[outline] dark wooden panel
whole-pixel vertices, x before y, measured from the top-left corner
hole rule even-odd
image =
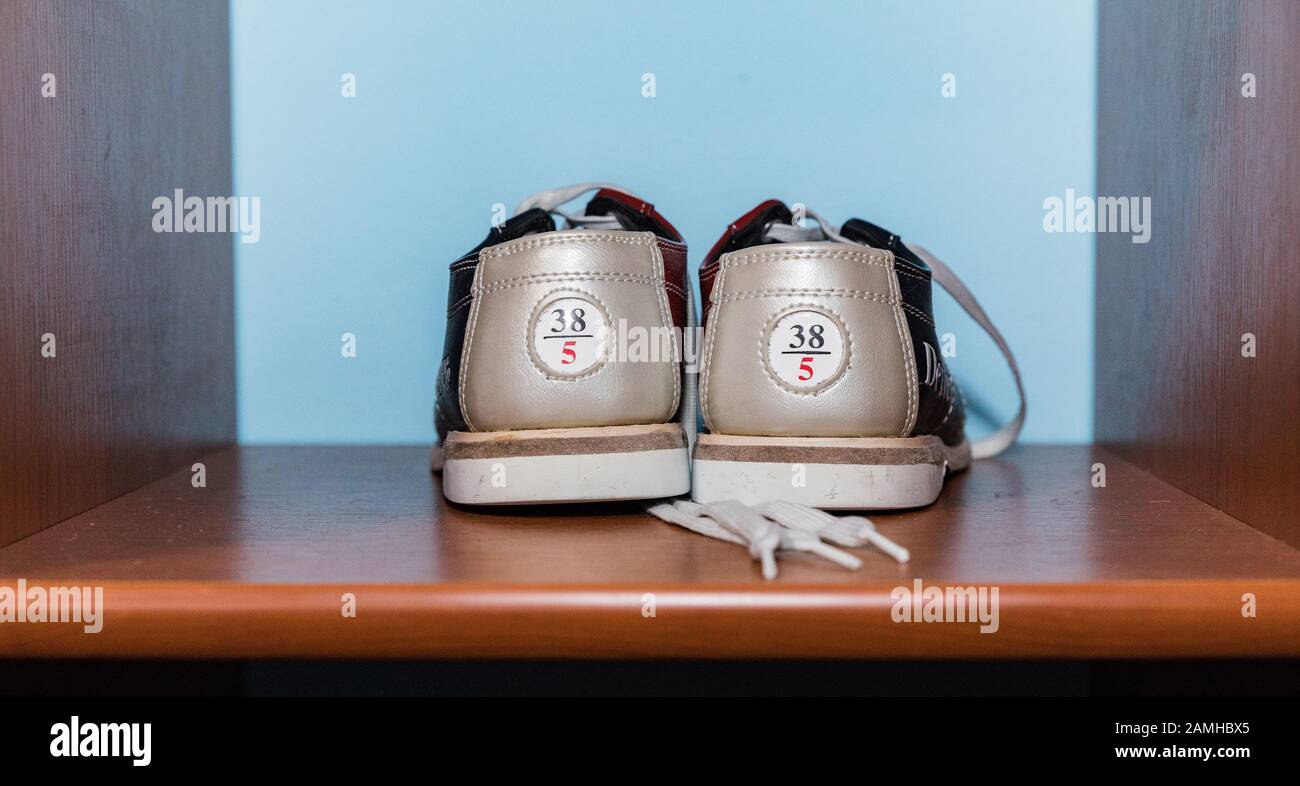
[[[0,358],[0,491],[0,544],[10,542],[138,487],[235,438],[232,237],[227,234],[158,234],[152,231],[153,200],[181,188],[190,195],[217,196],[232,193],[227,2],[23,2],[0,3]],[[43,359],[41,336],[56,336],[57,357]],[[55,75],[56,97],[41,96],[45,73]]]
[[[420,447],[237,448],[209,457],[209,488],[194,489],[183,471],[0,550],[0,587],[23,577],[38,582],[105,585],[104,632],[85,636],[77,625],[0,625],[0,656],[79,655],[206,657],[1099,657],[1300,655],[1300,554],[1102,450],[1081,447],[1020,447],[952,479],[940,501],[927,509],[874,516],[880,530],[912,550],[907,566],[865,550],[863,569],[851,572],[805,555],[782,555],[779,580],[765,583],[744,550],[652,520],[634,505],[486,510],[447,506]],[[890,592],[919,578],[927,585],[992,585],[1000,587],[1000,632],[982,635],[970,624],[894,624]],[[1098,460],[1108,464],[1108,486],[1092,488],[1090,467]],[[357,618],[341,616],[341,595],[356,594]],[[656,595],[657,615],[649,620],[640,613],[645,592]],[[1242,594],[1257,597],[1258,618],[1242,617]]]
[[[1264,2],[1107,2],[1100,9],[1098,192],[1104,195],[1151,195],[1154,208],[1152,239],[1147,245],[1132,244],[1124,234],[1097,236],[1096,430],[1098,441],[1185,491],[1278,538],[1300,546],[1300,210],[1300,3],[1283,0]],[[1257,97],[1242,96],[1242,75],[1256,75]],[[1256,336],[1257,357],[1242,357],[1242,335]]]

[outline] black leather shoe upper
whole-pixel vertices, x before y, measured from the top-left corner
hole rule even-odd
[[[932,276],[928,266],[894,234],[869,222],[854,218],[845,223],[840,232],[845,238],[894,253],[896,262],[895,268],[916,360],[920,391],[917,417],[913,435],[937,434],[947,445],[958,445],[964,438],[965,407],[960,390],[943,360],[933,315],[932,296]]]
[[[548,212],[535,208],[518,215],[491,229],[486,239],[450,266],[447,324],[444,340],[444,352],[436,383],[434,419],[436,431],[440,440],[450,431],[462,431],[467,430],[459,399],[458,376],[472,297],[473,285],[479,252],[486,248],[531,234],[556,230],[555,222]]]

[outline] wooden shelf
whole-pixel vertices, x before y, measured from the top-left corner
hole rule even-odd
[[[674,528],[627,506],[476,510],[447,506],[426,466],[427,450],[416,447],[236,447],[207,458],[207,488],[193,488],[185,470],[0,550],[0,584],[102,585],[105,589],[105,629],[93,635],[72,624],[0,624],[0,655],[9,657],[426,658],[577,657],[1071,658],[1300,655],[1300,553],[1152,477],[1097,447],[1020,447],[952,479],[938,504],[923,510],[874,516],[880,530],[912,550],[912,562],[902,566],[867,550],[863,569],[853,573],[801,554],[781,557],[779,580],[764,583],[744,550]],[[981,635],[976,624],[893,623],[890,590],[920,577],[926,586],[994,585],[1000,589],[999,631]],[[1108,486],[1092,487],[1092,464],[1106,463]],[[356,596],[357,617],[341,615],[343,593]],[[1255,594],[1258,616],[1241,615],[1244,593]],[[655,617],[641,614],[646,593],[655,595]]]

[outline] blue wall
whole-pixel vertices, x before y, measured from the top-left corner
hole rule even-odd
[[[1089,235],[1046,234],[1042,229],[1043,200],[1068,188],[1087,195],[1094,191],[1096,3],[918,2],[772,3],[741,13],[739,5],[690,2],[306,2],[233,0],[232,18],[236,192],[262,198],[261,242],[237,247],[238,403],[242,442],[426,442],[432,440],[431,405],[444,328],[447,264],[483,237],[495,202],[510,206],[534,190],[591,179],[623,183],[654,202],[689,238],[693,268],[728,223],[767,196],[803,202],[836,222],[859,215],[926,245],[962,275],[1016,351],[1029,389],[1030,415],[1023,438],[1030,441],[1088,441],[1092,435],[1093,242]],[[958,336],[954,367],[969,398],[1005,415],[1014,407],[1010,379],[992,345],[949,299],[939,297],[938,326]],[[340,334],[357,335],[357,358],[340,357]],[[357,98],[339,94],[344,72],[357,75]],[[941,76],[955,74],[957,97],[941,98]],[[645,72],[655,73],[657,97],[641,97]]]

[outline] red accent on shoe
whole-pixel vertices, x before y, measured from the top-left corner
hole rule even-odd
[[[661,225],[671,233],[674,239],[680,242],[683,238],[679,231],[661,215],[657,212],[652,204],[634,196],[612,189],[605,188],[598,191],[594,198],[608,198],[618,202],[638,212],[648,216]]]
[[[770,199],[763,202],[730,224],[722,236],[709,251],[701,265],[699,274],[701,291],[701,324],[706,325],[711,303],[711,293],[718,270],[718,261],[730,241],[737,235],[747,229],[765,213],[775,207],[784,205],[780,200]]]
[[[782,205],[781,201],[774,199],[769,199],[762,203],[731,223],[720,239],[710,249],[704,260],[703,265],[708,265],[716,261],[729,241],[736,235],[747,227],[766,211],[775,206]]]

